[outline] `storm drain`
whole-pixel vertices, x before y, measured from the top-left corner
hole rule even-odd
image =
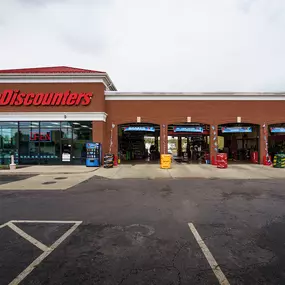
[[[66,177],[57,177],[53,179],[57,180],[63,180],[68,178]]]
[[[44,185],[51,184],[55,184],[57,182],[55,181],[49,181],[41,183]]]

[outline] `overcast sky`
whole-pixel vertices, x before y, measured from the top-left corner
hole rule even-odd
[[[0,54],[0,69],[62,65],[107,71],[119,91],[285,91],[285,0],[279,0],[7,0],[0,0],[0,33],[1,37]]]

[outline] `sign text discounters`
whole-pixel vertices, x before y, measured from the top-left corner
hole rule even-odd
[[[23,106],[21,105],[28,106],[32,105],[35,106],[76,106],[80,105],[85,106],[90,104],[93,93],[72,93],[69,91],[58,93],[24,93],[19,90],[5,90],[0,96],[0,106],[8,106],[6,105],[15,106]]]

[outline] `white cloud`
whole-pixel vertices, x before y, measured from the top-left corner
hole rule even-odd
[[[1,46],[0,51],[0,68],[15,68],[54,65],[66,65],[107,71],[119,90],[140,91],[285,91],[285,75],[283,68],[285,61],[285,0],[158,0],[87,0],[83,1],[69,0],[62,1],[58,0],[47,1],[39,0],[10,0],[0,2],[0,11],[4,13],[0,23]]]

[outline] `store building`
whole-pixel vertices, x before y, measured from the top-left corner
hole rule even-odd
[[[210,157],[214,157],[219,147],[213,138],[219,136],[223,138],[223,148],[251,148],[258,152],[259,163],[267,153],[267,143],[270,138],[270,145],[276,146],[276,142],[285,141],[285,112],[285,93],[204,93],[118,92],[107,73],[98,71],[66,67],[51,67],[11,70],[0,70],[0,163],[7,163],[12,152],[18,164],[84,164],[84,146],[87,141],[102,142],[103,152],[119,153],[120,145],[120,138],[122,130],[145,132],[149,136],[153,136],[154,143],[159,149],[159,153],[168,153],[168,136],[176,136],[180,127],[184,126],[183,133],[187,137],[187,125],[193,138],[198,126],[209,126],[201,129],[201,133],[206,136],[203,140],[209,149]]]

